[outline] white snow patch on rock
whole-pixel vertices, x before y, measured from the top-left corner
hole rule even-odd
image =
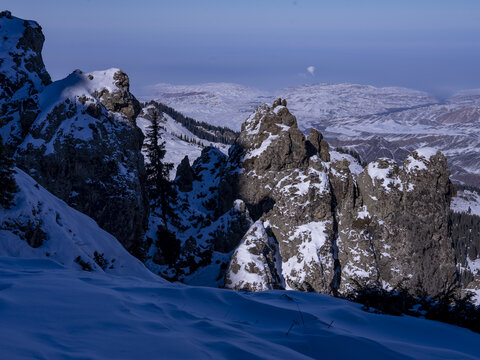
[[[337,151],[333,150],[330,150],[330,162],[332,163],[342,161],[345,159],[349,162],[349,169],[351,173],[354,177],[355,178],[364,170],[363,166],[352,156],[348,154],[341,153]]]
[[[366,205],[364,205],[360,208],[359,208],[357,216],[360,219],[364,219],[370,217],[371,217],[370,213],[369,213]]]
[[[259,291],[271,290],[271,279],[268,278],[269,271],[268,266],[263,254],[256,255],[250,251],[257,246],[260,241],[270,247],[275,246],[269,237],[261,220],[257,220],[246,233],[237,249],[235,251],[233,257],[240,268],[236,273],[230,269],[228,275],[228,279],[232,282],[226,284],[226,287],[240,289],[249,284],[250,288]]]
[[[289,278],[294,280],[297,283],[301,283],[305,281],[306,274],[305,271],[309,268],[312,263],[321,264],[323,262],[319,255],[321,249],[328,240],[328,235],[325,233],[327,221],[321,222],[310,222],[296,227],[293,233],[289,238],[290,241],[300,238],[302,240],[297,249],[296,255],[283,262],[282,267],[282,273],[285,279]]]
[[[253,158],[257,157],[263,153],[271,144],[275,139],[279,138],[279,135],[272,135],[270,134],[260,145],[259,147],[249,151],[244,155],[243,159],[244,161]]]
[[[401,180],[397,177],[392,177],[391,173],[395,165],[396,165],[394,161],[390,159],[385,158],[381,159],[388,163],[388,167],[379,167],[379,163],[380,162],[376,161],[369,163],[366,170],[372,179],[373,184],[375,187],[375,180],[377,180],[384,188],[388,193],[392,188],[398,187],[400,191],[404,189]]]
[[[425,148],[420,148],[416,150],[417,154],[421,157],[425,158],[427,160],[436,155],[438,151],[439,150],[431,147],[423,147]]]

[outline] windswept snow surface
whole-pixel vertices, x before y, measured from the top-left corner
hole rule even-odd
[[[0,358],[9,360],[24,359],[247,359],[480,359],[479,335],[468,330],[437,322],[404,316],[396,317],[362,312],[361,305],[319,294],[281,291],[254,293],[171,284],[139,277],[117,276],[96,272],[88,273],[66,268],[49,259],[24,259],[0,257]]]

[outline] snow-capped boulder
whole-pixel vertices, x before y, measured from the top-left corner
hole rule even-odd
[[[87,271],[97,271],[126,276],[139,276],[145,278],[153,278],[153,274],[148,271],[140,261],[130,255],[113,236],[100,228],[94,220],[70,207],[64,202],[50,193],[20,169],[16,169],[15,179],[18,185],[18,191],[15,196],[15,205],[8,210],[0,208],[0,256],[24,258],[51,259],[64,266]]]
[[[9,144],[13,147],[21,141],[37,113],[38,108],[36,95],[47,85],[51,83],[51,79],[45,68],[42,57],[41,52],[45,38],[39,25],[34,21],[25,20],[12,16],[9,11],[2,11],[0,15],[0,134],[3,138],[5,143]]]
[[[96,87],[93,93],[96,98],[104,105],[106,109],[114,113],[119,113],[131,123],[135,124],[135,120],[141,109],[140,103],[137,100],[129,91],[130,85],[129,77],[122,71],[114,68],[103,72],[99,71],[88,74],[88,78],[93,81],[96,81]]]
[[[275,289],[284,288],[284,282],[281,274],[280,261],[280,257],[278,245],[273,237],[269,236],[261,220],[257,220],[250,228],[241,240],[240,244],[234,253],[228,269],[226,273],[225,283],[225,287],[237,290],[260,291]]]

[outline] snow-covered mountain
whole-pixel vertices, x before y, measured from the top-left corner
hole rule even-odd
[[[475,190],[470,190],[466,189],[464,190],[458,191],[457,196],[452,199],[451,209],[455,212],[460,213],[465,213],[480,216],[480,192]]]
[[[180,86],[161,84],[154,87],[151,97],[205,122],[226,124],[237,131],[248,114],[261,103],[270,103],[276,97],[286,98],[289,107],[296,116],[301,130],[306,131],[311,128],[321,130],[325,137],[335,146],[354,148],[365,162],[384,156],[390,157],[402,162],[411,150],[424,146],[434,146],[446,154],[455,180],[472,185],[480,184],[480,93],[477,89],[460,92],[443,102],[423,92],[397,87],[378,88],[371,86],[348,84],[319,84],[298,86],[277,91],[265,92],[238,85],[221,83],[204,85]]]
[[[129,91],[129,77],[119,69],[112,68],[107,70],[85,73],[77,69],[64,79],[53,82],[37,94],[35,117],[16,148],[15,157],[18,165],[48,190],[71,206],[95,219],[101,227],[112,233],[130,251],[135,252],[142,237],[143,229],[148,220],[148,200],[144,192],[144,166],[141,151],[143,136],[135,121],[136,116],[140,110],[140,104]]]
[[[262,105],[247,118],[237,139],[227,155],[212,147],[207,147],[192,164],[185,159],[178,168],[175,183],[177,198],[172,207],[173,214],[167,221],[169,233],[165,232],[165,219],[153,212],[147,234],[150,245],[146,265],[154,272],[171,279],[188,283],[256,291],[268,289],[295,289],[347,296],[359,286],[375,286],[392,290],[399,286],[419,295],[418,291],[434,296],[449,286],[477,293],[479,271],[469,263],[476,263],[480,246],[475,228],[471,229],[472,238],[459,241],[469,229],[456,228],[454,240],[449,232],[450,201],[455,191],[450,181],[446,158],[434,148],[421,148],[411,153],[402,165],[384,158],[362,165],[351,155],[332,150],[319,132],[313,129],[307,137],[298,129],[296,120],[282,101],[276,100],[272,106]],[[472,199],[463,200],[469,192],[461,192],[455,200],[454,209],[459,213]],[[465,278],[459,283],[457,272]]]

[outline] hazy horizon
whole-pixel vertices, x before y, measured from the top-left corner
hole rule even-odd
[[[306,0],[257,2],[250,0],[236,3],[218,0],[199,2],[184,0],[173,2],[140,0],[133,4],[125,0],[96,2],[88,0],[74,2],[23,0],[5,0],[3,6],[15,16],[35,20],[42,26],[46,39],[43,52],[45,64],[53,79],[63,78],[77,68],[87,71],[118,67],[129,73],[133,92],[141,96],[148,94],[148,87],[157,83],[192,84],[219,82],[235,83],[264,90],[272,90],[304,84],[319,83],[354,83],[377,86],[399,86],[426,91],[442,99],[461,89],[480,88],[480,73],[477,69],[480,58],[480,3],[473,0],[449,1],[405,1],[401,3],[390,1],[370,0],[360,3],[350,0],[331,2]]]

